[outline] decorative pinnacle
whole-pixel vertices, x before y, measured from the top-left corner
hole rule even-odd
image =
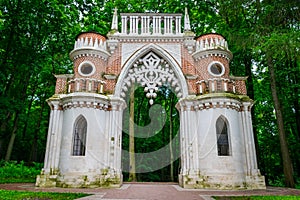
[[[119,9],[115,8],[114,7],[114,12],[112,22],[111,30],[115,30],[118,31],[118,21],[117,10]]]
[[[184,31],[191,31],[190,21],[188,13],[188,11],[187,7],[185,7],[185,11],[184,24]]]

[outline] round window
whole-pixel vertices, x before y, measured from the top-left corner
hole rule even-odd
[[[211,63],[210,64],[208,67],[208,70],[211,75],[216,76],[222,76],[225,72],[225,68],[223,64],[219,62],[216,61]]]
[[[80,75],[84,76],[88,76],[92,75],[95,71],[95,66],[90,62],[84,62],[79,65],[79,69],[78,70]]]

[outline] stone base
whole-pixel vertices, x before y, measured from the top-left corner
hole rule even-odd
[[[53,187],[74,188],[95,188],[99,187],[106,188],[117,188],[121,187],[122,183],[122,174],[113,174],[109,173],[95,174],[84,174],[86,175],[80,174],[81,175],[74,173],[67,173],[69,174],[58,175],[42,174],[37,176],[36,182],[36,186],[39,187]]]
[[[178,178],[179,180],[179,185],[184,188],[193,189],[207,189],[230,190],[245,190],[262,189],[266,189],[265,181],[264,176],[258,175],[252,176],[230,175],[221,175],[205,176],[197,174],[192,174],[184,175],[180,174]]]
[[[57,177],[57,175],[43,174],[39,175],[37,175],[35,186],[38,187],[56,187]]]

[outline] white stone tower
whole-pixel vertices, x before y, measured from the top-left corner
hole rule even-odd
[[[92,32],[81,33],[76,38],[74,50],[69,54],[74,63],[74,74],[56,75],[57,80],[55,94],[48,100],[51,110],[44,168],[37,178],[36,185],[40,187],[119,187],[122,183],[121,155],[123,110],[126,106],[124,99],[132,84],[139,83],[143,88],[151,106],[155,101],[157,88],[165,84],[171,85],[179,100],[176,107],[180,114],[180,136],[181,168],[179,176],[179,185],[185,188],[244,189],[265,189],[264,177],[260,175],[257,165],[250,110],[253,102],[246,94],[245,77],[235,77],[229,75],[229,63],[232,58],[232,54],[229,50],[225,38],[218,34],[208,34],[195,38],[190,26],[189,16],[186,10],[183,24],[181,20],[183,14],[136,13],[121,13],[121,29],[119,33],[117,9],[115,10],[112,22],[111,32],[105,37],[100,34]],[[183,33],[181,29],[182,23],[184,27]]]

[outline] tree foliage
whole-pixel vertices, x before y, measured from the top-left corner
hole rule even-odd
[[[55,79],[53,74],[72,73],[72,64],[68,57],[68,53],[72,50],[75,36],[82,31],[94,30],[104,35],[109,32],[114,7],[118,7],[118,12],[153,12],[184,13],[184,7],[188,8],[193,31],[198,35],[211,32],[218,32],[226,37],[234,57],[231,66],[231,72],[235,75],[248,76],[247,88],[249,96],[255,100],[252,114],[257,145],[260,169],[266,177],[269,184],[287,185],[293,187],[292,178],[299,184],[300,168],[300,91],[300,55],[299,51],[300,41],[300,9],[298,0],[209,0],[205,1],[195,0],[187,0],[183,1],[175,0],[164,1],[158,0],[147,0],[140,2],[133,0],[98,1],[90,0],[27,0],[1,0],[0,5],[0,116],[0,158],[8,160],[43,161],[48,126],[49,108],[45,100],[54,93]],[[149,151],[160,147],[170,140],[169,127],[173,127],[173,137],[180,122],[176,121],[176,110],[172,110],[175,118],[171,120],[167,117],[165,127],[149,140],[135,139],[136,152]],[[136,95],[135,112],[136,123],[142,126],[150,123],[148,113],[150,108],[142,94]],[[161,88],[161,92],[157,100],[169,114],[174,103],[166,93],[167,89]],[[171,165],[159,171],[148,174],[140,175],[139,180],[158,180],[162,174],[169,175]],[[289,170],[293,177],[288,177],[287,172],[283,173],[286,162],[282,162],[289,156],[293,170]],[[152,158],[146,162],[136,166],[147,168],[147,162],[153,162]],[[178,159],[173,169],[176,176],[178,165]],[[283,132],[286,139],[286,144],[281,142]],[[174,153],[179,148],[174,143]],[[123,146],[127,146],[125,135]],[[278,102],[274,97],[275,89]],[[278,116],[278,112],[282,113],[282,117]]]

